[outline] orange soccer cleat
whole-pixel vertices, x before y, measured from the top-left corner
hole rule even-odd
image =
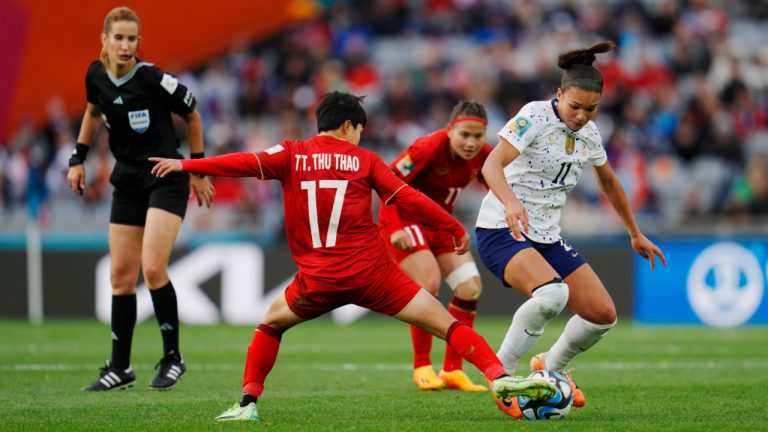
[[[572,390],[573,398],[573,406],[579,408],[583,407],[586,403],[586,399],[584,393],[573,380],[568,372],[563,371],[563,373],[569,381]],[[545,359],[545,353],[539,353],[533,357],[530,361],[531,370],[533,371],[546,370]]]
[[[445,387],[443,380],[436,375],[431,364],[415,368],[413,376],[414,382],[420,390],[439,390]]]
[[[518,419],[524,417],[519,407],[517,396],[524,396],[538,400],[545,400],[550,398],[555,395],[556,391],[555,385],[546,380],[525,378],[517,376],[503,376],[489,383],[491,389],[491,393],[499,409],[509,416]]]
[[[507,415],[516,419],[523,418],[523,415],[519,407],[518,398],[517,396],[513,396],[503,399],[499,398],[492,390],[491,393],[498,408]]]
[[[484,385],[474,384],[470,379],[462,370],[459,369],[446,372],[447,371],[441,370],[437,376],[444,382],[447,389],[462,390],[464,391],[481,392],[489,390]]]

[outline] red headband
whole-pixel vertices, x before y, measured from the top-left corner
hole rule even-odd
[[[484,125],[487,125],[487,121],[481,118],[477,117],[460,117],[450,122],[450,125],[452,125],[462,121],[475,121],[480,123]]]

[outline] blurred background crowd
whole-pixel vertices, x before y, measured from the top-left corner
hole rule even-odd
[[[312,111],[320,95],[337,89],[364,96],[369,119],[361,145],[373,149],[388,163],[417,137],[445,126],[452,106],[461,99],[481,102],[489,113],[488,143],[496,145],[496,133],[527,101],[553,99],[561,75],[555,61],[559,52],[610,38],[619,48],[597,60],[607,83],[596,121],[612,164],[622,180],[643,229],[652,234],[767,231],[768,223],[768,5],[764,0],[651,0],[617,1],[577,0],[382,0],[310,2],[318,11],[318,18],[296,22],[264,42],[236,42],[225,56],[213,58],[198,70],[181,70],[172,64],[159,65],[177,75],[195,93],[204,122],[207,155],[262,150],[284,139],[307,138],[316,133]],[[76,140],[80,119],[66,115],[55,95],[48,103],[48,119],[45,127],[21,126],[0,148],[0,232],[23,232],[29,213],[39,214],[44,231],[105,232],[108,221],[111,187],[108,180],[113,163],[103,130],[93,145],[87,161],[88,184],[83,200],[73,195],[66,184],[67,161]],[[217,194],[214,210],[191,208],[181,235],[246,231],[268,241],[281,237],[283,227],[278,183],[245,179],[214,178]],[[600,194],[593,177],[587,171],[570,197],[562,222],[567,236],[608,236],[624,229]],[[477,185],[464,193],[456,215],[470,227],[486,189]],[[151,42],[141,47],[151,62]]]

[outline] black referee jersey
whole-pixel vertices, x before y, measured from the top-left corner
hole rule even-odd
[[[150,63],[139,61],[128,75],[118,79],[108,72],[100,61],[95,61],[89,66],[86,76],[86,90],[88,102],[99,106],[103,114],[104,123],[109,132],[109,147],[117,162],[136,167],[146,167],[151,165],[146,158],[153,156],[173,158],[180,158],[179,148],[179,139],[173,127],[171,112],[184,116],[194,111],[196,100],[192,93],[174,77]]]

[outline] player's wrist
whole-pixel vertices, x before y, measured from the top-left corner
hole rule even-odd
[[[81,143],[77,143],[68,162],[69,167],[71,167],[84,164],[90,147],[86,144]]]
[[[205,153],[202,151],[200,152],[194,152],[190,153],[190,159],[201,159],[205,157]],[[194,176],[200,178],[205,178],[205,174],[190,173]]]

